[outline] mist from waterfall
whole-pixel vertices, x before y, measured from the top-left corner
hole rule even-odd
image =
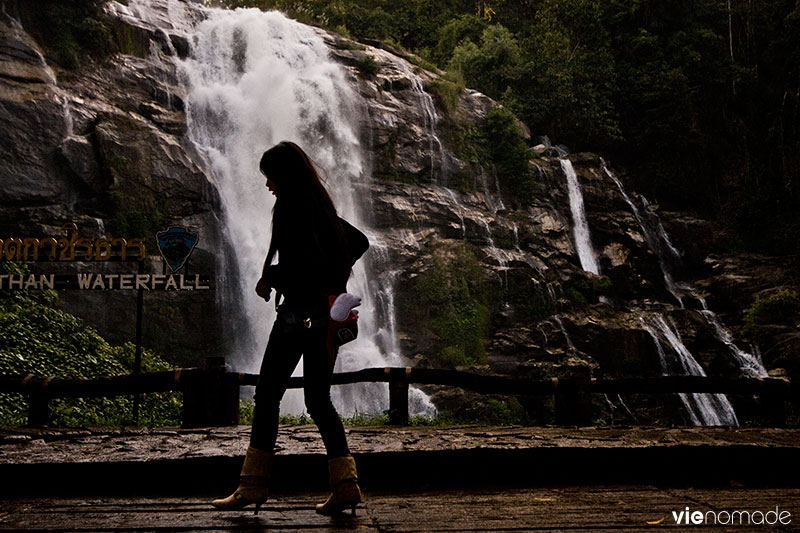
[[[224,281],[223,308],[237,334],[231,360],[238,371],[257,372],[275,313],[274,302],[266,303],[253,292],[259,278],[270,238],[271,211],[274,202],[257,167],[264,150],[285,139],[302,146],[320,169],[340,215],[367,233],[373,248],[356,265],[347,290],[362,297],[358,340],[341,348],[335,371],[354,370],[367,367],[406,364],[396,349],[393,337],[393,305],[392,286],[379,286],[368,278],[366,264],[381,254],[380,236],[367,230],[361,217],[362,201],[369,201],[354,190],[367,178],[367,157],[361,145],[357,121],[363,109],[345,69],[331,60],[322,38],[311,28],[291,20],[277,12],[263,12],[257,9],[207,9],[205,19],[190,31],[192,55],[179,63],[187,86],[187,120],[191,139],[211,163],[212,174],[221,195],[226,232],[238,272]],[[342,414],[379,413],[389,408],[387,384],[358,384],[332,387],[332,399]],[[431,414],[436,411],[423,393],[412,389],[410,406],[412,414]],[[301,391],[288,391],[281,406],[282,413],[298,414],[304,411]],[[301,375],[302,363],[294,374]]]
[[[600,270],[593,250],[584,204],[583,197],[575,170],[570,160],[565,158],[560,160],[561,167],[567,179],[570,208],[573,220],[573,233],[576,251],[578,255],[582,269],[595,274],[599,274]]]

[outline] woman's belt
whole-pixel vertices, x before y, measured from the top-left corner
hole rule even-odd
[[[305,329],[314,329],[327,326],[330,320],[329,311],[325,310],[324,315],[318,312],[315,314],[299,312],[295,310],[283,309],[279,309],[278,314],[278,319],[284,327],[286,331],[301,331]]]

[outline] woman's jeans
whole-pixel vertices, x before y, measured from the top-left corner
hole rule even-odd
[[[273,450],[277,439],[280,402],[286,390],[289,379],[303,354],[304,393],[306,409],[319,429],[329,458],[350,455],[342,423],[331,401],[330,392],[332,369],[329,365],[329,359],[326,345],[328,326],[316,324],[310,329],[300,324],[286,326],[280,312],[269,337],[256,388],[254,415],[250,446],[264,450]]]

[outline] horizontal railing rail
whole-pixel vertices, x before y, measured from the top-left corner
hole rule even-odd
[[[580,368],[568,377],[539,380],[479,374],[456,370],[401,367],[384,367],[337,373],[332,376],[332,385],[363,383],[389,383],[389,419],[392,424],[408,424],[408,393],[410,385],[431,385],[456,387],[483,394],[526,396],[554,396],[556,422],[564,425],[583,424],[590,422],[591,406],[590,398],[592,393],[631,394],[709,393],[755,395],[762,399],[762,409],[773,424],[779,426],[784,424],[786,403],[800,400],[800,385],[789,380],[780,378],[736,378],[681,376],[626,378],[592,378]],[[31,375],[19,376],[0,375],[0,392],[26,394],[29,399],[28,423],[32,425],[45,425],[49,417],[49,401],[56,398],[95,398],[158,392],[178,391],[183,393],[183,426],[190,427],[237,424],[239,412],[239,390],[241,386],[256,386],[258,374],[228,372],[222,358],[209,358],[205,368],[181,368],[173,370],[97,378],[60,378]],[[287,388],[303,388],[303,377],[291,377]]]

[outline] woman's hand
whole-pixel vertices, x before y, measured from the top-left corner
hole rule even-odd
[[[255,290],[258,296],[262,298],[266,301],[269,302],[271,294],[271,288],[267,282],[262,278],[257,282]]]

